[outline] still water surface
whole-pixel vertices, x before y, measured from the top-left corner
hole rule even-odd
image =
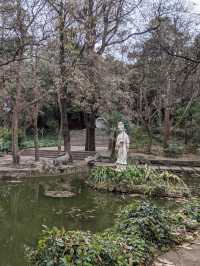
[[[137,199],[126,198],[108,193],[100,193],[87,188],[84,184],[78,177],[54,178],[47,178],[33,179],[20,183],[0,182],[0,266],[27,266],[24,256],[24,245],[34,246],[36,240],[39,236],[42,229],[42,225],[64,227],[68,230],[90,230],[93,232],[101,231],[109,227],[114,223],[115,215],[118,209]],[[58,199],[46,197],[44,194],[44,190],[69,190],[74,192],[78,195],[72,198]],[[200,178],[198,178],[188,181],[196,191],[200,191]],[[175,205],[174,202],[160,201],[158,203],[174,209]]]

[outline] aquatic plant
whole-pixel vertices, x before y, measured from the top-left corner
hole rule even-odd
[[[146,166],[144,168],[140,168],[136,166],[130,166],[124,170],[119,172],[114,169],[110,167],[97,167],[92,170],[90,175],[88,178],[87,183],[95,188],[127,193],[137,193],[146,194],[153,197],[160,197],[165,196],[174,197],[189,196],[189,190],[187,186],[181,178],[169,172],[165,171],[161,173],[157,171]]]

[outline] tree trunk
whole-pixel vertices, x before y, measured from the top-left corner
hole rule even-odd
[[[85,23],[86,35],[85,49],[84,51],[86,59],[88,71],[90,73],[89,78],[91,84],[93,83],[95,79],[94,72],[93,67],[92,69],[94,63],[92,62],[91,57],[95,51],[96,22],[94,11],[94,6],[95,4],[93,0],[88,0],[90,1],[85,1],[85,7],[87,11],[86,24]],[[95,151],[96,149],[95,136],[95,128],[96,128],[95,124],[96,116],[96,112],[93,112],[85,114],[86,134],[85,151]],[[89,104],[93,107],[96,102],[96,100],[94,96],[94,102],[92,99],[92,103]]]
[[[111,153],[112,149],[113,139],[111,135],[109,135],[108,146],[108,151],[110,151]]]
[[[87,127],[86,130],[86,140],[85,147],[85,151],[94,151],[96,150],[95,139],[95,128],[93,127]]]
[[[38,130],[38,118],[39,108],[38,103],[36,103],[34,112],[34,141],[35,157],[35,161],[39,161],[39,145]]]
[[[62,124],[62,132],[64,143],[64,151],[69,153],[70,158],[71,156],[71,150],[70,137],[70,133],[68,121],[68,116],[67,107],[69,107],[68,104],[67,98],[62,98],[61,101],[61,108]]]
[[[95,114],[91,113],[89,114],[85,114],[86,133],[86,134],[85,151],[94,151],[96,150],[95,135],[95,127],[96,129],[95,122]]]
[[[62,147],[62,129],[63,121],[62,108],[59,94],[58,97],[58,102],[60,114],[60,122],[58,136],[58,152],[61,153]]]
[[[23,45],[22,48],[20,46],[16,55],[16,56],[18,60],[17,62],[15,71],[16,75],[16,97],[13,110],[12,117],[12,151],[13,163],[14,165],[18,165],[20,161],[19,150],[18,135],[19,117],[21,98],[21,73],[22,59],[24,51]],[[22,5],[21,0],[17,0],[16,11],[16,32],[20,41],[20,45],[24,43],[24,40],[26,33],[24,30],[23,26]]]
[[[116,144],[117,134],[117,130],[115,130],[113,136],[112,140],[111,155],[111,159],[116,160]]]
[[[149,153],[150,155],[151,152],[153,140],[153,136],[151,128],[151,125],[147,124],[145,126],[148,136],[148,140],[147,151],[146,149],[147,153]]]
[[[19,119],[20,106],[21,90],[20,77],[21,69],[21,63],[20,60],[16,66],[16,96],[14,105],[13,109],[12,118],[12,154],[13,164],[15,165],[19,165],[20,160],[19,151],[19,139],[18,141]],[[21,58],[22,54],[21,52],[19,58]]]
[[[18,165],[20,160],[19,154],[18,135],[18,118],[19,120],[18,115],[17,106],[15,106],[13,111],[12,118],[12,157],[13,163],[14,165]]]
[[[147,147],[147,153],[149,153],[150,155],[151,152],[153,140],[153,137],[151,133],[148,133],[149,141]]]
[[[164,119],[164,147],[168,147],[171,133],[171,129],[170,116],[170,108],[166,107],[168,108],[165,108]]]
[[[168,80],[168,85],[167,85],[165,98],[164,109],[164,140],[163,145],[164,143],[164,148],[166,148],[168,147],[171,134],[171,123],[170,119],[171,109],[171,96],[172,98],[171,91],[171,81],[170,76]]]
[[[68,111],[67,111],[71,104],[71,96],[68,91],[68,85],[66,81],[66,78],[69,73],[68,72],[66,68],[65,55],[65,46],[67,42],[67,39],[65,39],[65,18],[63,2],[61,0],[60,5],[58,21],[59,19],[59,58],[60,78],[60,98],[61,106],[62,126],[62,131],[64,142],[64,151],[68,153],[70,157],[70,160],[72,160],[71,153],[70,137],[70,133],[68,119]]]

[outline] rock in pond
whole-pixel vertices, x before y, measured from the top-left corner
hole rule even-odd
[[[45,191],[44,194],[45,196],[55,198],[70,198],[76,196],[76,194],[72,192],[68,191]]]
[[[11,183],[15,184],[22,183],[24,181],[20,180],[7,180],[7,183]]]

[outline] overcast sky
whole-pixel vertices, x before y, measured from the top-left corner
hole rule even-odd
[[[200,0],[189,0],[187,1],[191,4],[192,12],[199,13],[200,15]]]

